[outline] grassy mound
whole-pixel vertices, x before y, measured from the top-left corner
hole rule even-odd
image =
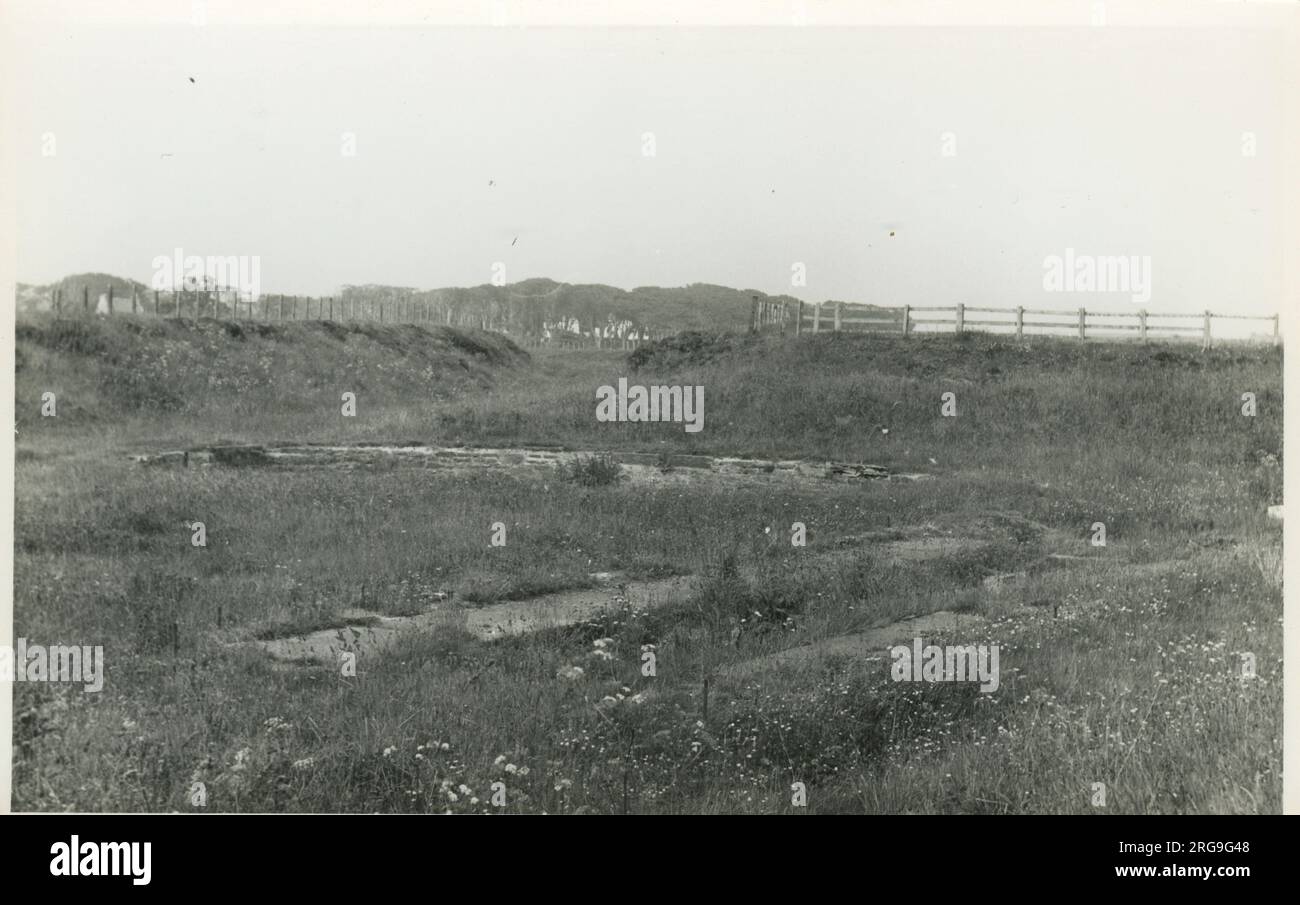
[[[529,355],[501,334],[441,327],[324,322],[273,323],[131,317],[63,318],[39,314],[22,317],[17,326],[17,399],[20,427],[40,421],[42,393],[55,392],[58,416],[65,424],[94,422],[126,416],[166,416],[169,422],[210,412],[339,413],[341,393],[355,392],[359,410],[413,403],[446,401],[463,393],[493,387],[499,371],[527,362]]]

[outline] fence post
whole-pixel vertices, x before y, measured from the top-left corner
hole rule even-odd
[[[382,324],[384,320],[384,302],[382,297],[379,302],[379,322]]]
[[[109,284],[107,288],[107,307],[106,314],[111,316],[113,312],[114,290],[112,284]]]
[[[1275,313],[1273,317],[1273,342],[1275,346],[1280,345],[1280,314]]]
[[[813,332],[818,334],[820,327],[820,313],[822,304],[820,301],[813,304]]]
[[[89,303],[88,286],[83,285],[83,308],[85,312],[89,312]]]
[[[136,287],[133,286],[132,288],[131,311],[133,315],[137,313],[137,297],[138,293]]]
[[[842,303],[837,300],[834,304],[834,329],[837,333],[841,328],[841,307]]]
[[[797,314],[795,324],[795,335],[797,336],[801,335],[802,329],[802,323],[804,303],[800,299],[797,303]]]
[[[1086,312],[1084,307],[1080,307],[1078,310],[1078,329],[1079,339],[1083,341],[1086,337],[1085,332],[1085,324]]]
[[[1211,343],[1211,312],[1207,309],[1204,315],[1203,338],[1202,351],[1210,349]]]
[[[956,307],[955,322],[955,333],[959,335],[963,332],[964,326],[964,303],[958,303]]]
[[[760,304],[758,295],[751,296],[751,309],[750,332],[757,332],[759,321],[759,308]]]
[[[1018,340],[1023,340],[1024,318],[1024,306],[1018,306],[1016,312],[1016,336]]]
[[[56,288],[54,291],[54,310],[57,316],[61,313],[61,288]]]
[[[1139,338],[1142,343],[1147,342],[1147,312],[1145,309],[1141,309],[1138,314],[1139,320]]]
[[[902,328],[902,333],[905,338],[909,335],[911,325],[910,320],[910,304],[903,305]]]

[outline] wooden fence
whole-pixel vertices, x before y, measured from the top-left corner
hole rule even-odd
[[[1130,339],[1140,341],[1178,339],[1199,340],[1205,349],[1215,340],[1213,322],[1229,320],[1266,322],[1270,327],[1267,336],[1247,337],[1280,343],[1280,315],[1263,316],[1215,314],[1209,311],[1198,313],[1154,313],[1141,310],[1129,313],[1088,311],[1081,307],[1075,310],[949,306],[918,306],[884,307],[842,302],[794,303],[767,301],[754,297],[750,331],[776,330],[794,333],[849,330],[894,333],[906,336],[921,332],[991,332],[1023,339],[1027,336],[1066,336],[1083,340],[1089,338],[1113,340]]]
[[[399,296],[382,299],[371,299],[270,295],[254,299],[223,298],[224,293],[197,290],[132,292],[128,300],[110,285],[103,292],[92,296],[90,286],[83,285],[75,299],[66,299],[57,287],[49,299],[50,309],[60,316],[81,314],[122,315],[127,313],[168,318],[192,317],[275,322],[317,320],[398,324],[433,324],[480,328],[504,333],[525,348],[632,350],[651,341],[641,329],[637,338],[553,331],[548,335],[515,332],[501,328],[489,315],[467,317],[423,299]],[[670,334],[670,330],[653,333],[654,340]]]

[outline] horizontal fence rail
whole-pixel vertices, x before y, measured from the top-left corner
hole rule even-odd
[[[314,297],[279,294],[244,299],[224,291],[195,290],[131,292],[129,296],[117,292],[114,285],[92,295],[90,286],[82,285],[75,298],[67,299],[59,287],[45,300],[56,315],[96,314],[106,316],[133,314],[172,318],[186,317],[265,322],[306,321],[367,322],[386,324],[423,324],[475,328],[500,332],[525,348],[583,350],[631,350],[669,335],[674,331],[651,331],[639,326],[621,333],[598,323],[587,332],[548,328],[535,332],[507,328],[494,315],[460,311],[425,299],[396,296],[382,299],[347,297]]]
[[[1023,338],[1027,336],[1061,336],[1079,339],[1136,340],[1199,339],[1203,348],[1208,348],[1214,340],[1228,338],[1214,335],[1213,324],[1217,320],[1256,321],[1268,327],[1267,334],[1230,338],[1234,341],[1280,342],[1280,315],[1225,315],[1206,311],[1199,313],[1157,313],[1140,310],[1129,313],[1089,311],[1082,307],[1075,310],[983,307],[963,305],[886,307],[836,301],[816,303],[769,301],[754,296],[750,332],[773,330],[784,332],[861,331],[892,333],[908,336],[917,333],[948,332],[953,333],[984,332]]]

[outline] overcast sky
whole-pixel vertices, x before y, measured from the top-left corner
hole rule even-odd
[[[182,247],[187,255],[260,255],[262,291],[328,295],[343,284],[370,282],[429,287],[488,283],[499,261],[509,282],[535,277],[623,286],[716,283],[819,301],[1134,309],[1128,294],[1062,295],[1043,291],[1044,258],[1061,254],[1150,256],[1153,310],[1278,311],[1282,295],[1282,48],[1276,32],[1099,28],[1056,29],[259,29],[208,27],[66,29],[20,46],[17,278],[44,283],[73,272],[105,271],[149,282],[154,258]],[[806,267],[806,286],[791,285],[794,264]],[[1256,156],[1243,155],[1244,132],[1254,133]],[[355,134],[355,156],[347,156],[345,132]]]

